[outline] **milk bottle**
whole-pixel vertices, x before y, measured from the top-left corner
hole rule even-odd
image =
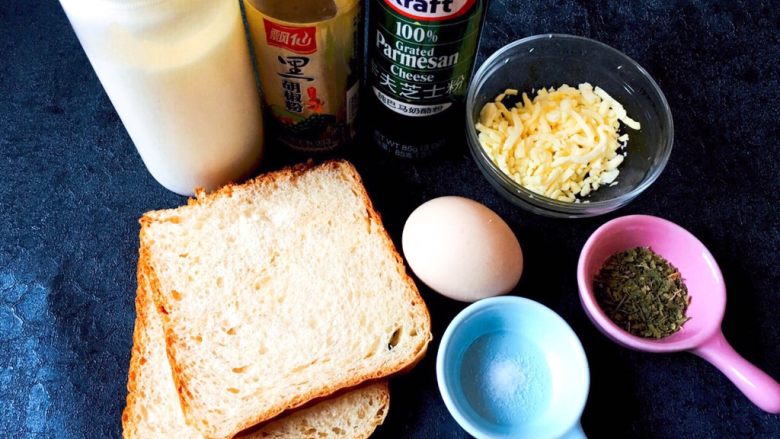
[[[211,190],[229,181],[245,177],[257,167],[262,152],[263,134],[261,110],[238,2],[229,0],[60,0],[65,11],[94,69],[148,169],[157,181],[170,190],[183,195],[191,195],[196,187]]]

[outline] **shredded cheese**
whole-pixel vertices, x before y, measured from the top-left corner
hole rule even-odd
[[[619,151],[628,143],[628,134],[619,135],[620,123],[631,129],[640,130],[641,124],[628,116],[624,107],[603,90],[588,83],[584,83],[575,88],[564,84],[558,88],[540,89],[532,101],[525,92],[515,106],[508,108],[503,104],[504,97],[518,95],[518,90],[508,89],[481,108],[479,121],[476,125],[480,144],[498,168],[519,184],[536,193],[561,201],[576,202],[604,185],[616,185],[619,168],[626,154]]]

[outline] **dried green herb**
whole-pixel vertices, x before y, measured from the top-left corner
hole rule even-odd
[[[649,338],[662,338],[677,332],[688,319],[686,311],[690,301],[687,288],[679,271],[662,257],[646,247],[637,247],[612,255],[604,264],[595,278],[594,284],[597,301],[609,318],[619,326],[634,335]]]

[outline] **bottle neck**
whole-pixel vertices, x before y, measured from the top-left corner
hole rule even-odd
[[[335,0],[243,0],[265,15],[275,19],[292,23],[313,23],[327,20],[335,17],[338,13],[338,7]]]

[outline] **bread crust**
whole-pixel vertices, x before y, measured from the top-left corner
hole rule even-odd
[[[404,262],[383,224],[380,215],[374,208],[358,172],[352,164],[344,160],[329,160],[317,165],[309,162],[292,166],[258,176],[240,186],[255,186],[265,184],[274,184],[278,180],[287,178],[294,183],[305,173],[318,168],[334,170],[353,180],[365,207],[369,223],[373,225],[386,246],[394,257],[397,272],[409,288],[405,292],[412,296],[407,298],[422,315],[425,327],[419,328],[427,334],[415,349],[414,356],[391,366],[363,374],[358,374],[315,391],[299,395],[285,404],[278,404],[261,413],[241,421],[229,432],[228,437],[234,436],[240,432],[276,417],[286,411],[298,408],[310,401],[330,396],[341,389],[355,387],[366,382],[380,379],[408,371],[426,355],[428,345],[432,339],[430,314],[414,282],[407,272]],[[171,328],[171,323],[166,308],[166,301],[152,265],[148,247],[146,233],[151,224],[157,221],[175,221],[175,217],[166,219],[162,217],[167,211],[151,211],[144,214],[140,220],[141,228],[140,233],[139,276],[146,276],[157,308],[162,316],[166,342],[166,351],[173,371],[173,376],[186,422],[199,430],[206,438],[219,438],[212,429],[206,428],[192,416],[188,400],[191,395],[182,376],[182,370],[176,359],[175,345],[176,335]],[[232,196],[235,188],[240,185],[229,184],[209,194],[201,189],[196,189],[194,198],[189,198],[187,206],[207,206],[219,198]]]
[[[141,289],[143,284],[141,277],[141,271],[140,266],[142,262],[139,256],[139,267],[136,274],[137,282],[137,289],[135,301],[136,317],[133,334],[133,342],[130,363],[128,371],[127,392],[126,405],[122,413],[123,438],[130,439],[130,432],[135,430],[131,418],[131,414],[135,411],[138,397],[136,374],[141,362],[144,357],[142,350],[146,343],[142,339],[143,335],[143,328],[147,325],[148,319],[143,301],[144,299]]]
[[[356,388],[349,388],[340,390],[326,398],[319,399],[311,401],[296,409],[286,411],[277,417],[251,427],[235,436],[235,439],[252,439],[260,437],[265,437],[263,434],[265,428],[269,425],[281,419],[289,413],[298,410],[302,410],[320,403],[325,399],[332,398],[354,391],[361,387],[377,386],[380,391],[380,398],[379,411],[375,413],[372,419],[371,428],[364,435],[355,437],[354,439],[368,439],[378,427],[383,424],[390,407],[390,398],[389,385],[387,381],[378,381],[376,382],[364,383]]]

